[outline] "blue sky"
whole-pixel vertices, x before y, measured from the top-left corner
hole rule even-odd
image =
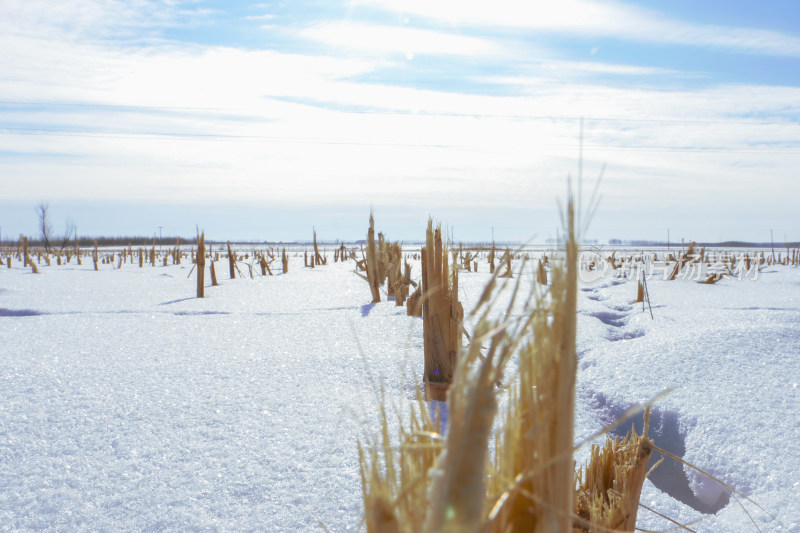
[[[800,159],[800,5],[796,2],[611,2],[567,0],[561,2],[386,0],[263,2],[65,0],[60,2],[0,0],[0,222],[3,237],[36,233],[35,205],[48,200],[56,229],[70,216],[84,235],[154,234],[160,225],[166,234],[191,235],[197,224],[215,239],[291,240],[308,238],[313,225],[323,239],[362,239],[371,205],[378,225],[392,239],[420,239],[428,214],[453,228],[456,240],[497,239],[540,242],[553,236],[568,177],[577,178],[582,121],[584,190],[604,169],[600,206],[585,236],[590,239],[665,239],[669,228],[672,240],[768,240],[770,228],[778,239],[800,240],[797,211]]]

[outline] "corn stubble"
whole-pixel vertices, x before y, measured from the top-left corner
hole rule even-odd
[[[461,349],[461,331],[463,319],[463,308],[458,299],[458,272],[454,265],[450,268],[448,260],[448,249],[442,244],[441,227],[433,228],[429,219],[426,235],[426,245],[421,254],[422,274],[422,306],[424,349],[424,369],[425,397],[430,400],[445,401],[447,388],[452,384],[458,354]]]
[[[378,438],[358,445],[359,462],[365,511],[365,520],[368,532],[421,532],[425,520],[427,495],[431,469],[442,448],[442,441],[438,423],[431,418],[420,391],[417,390],[417,401],[413,403],[408,422],[399,424],[398,442],[393,441],[390,435],[385,402],[382,394],[380,402],[380,416],[381,432]]]
[[[533,285],[520,314],[516,302],[521,299],[518,278],[506,314],[493,312],[502,290],[497,274],[490,280],[473,312],[476,323],[471,346],[458,352],[453,382],[448,391],[448,424],[446,436],[440,436],[420,400],[412,411],[409,424],[401,424],[397,439],[391,438],[384,405],[380,406],[382,418],[380,438],[359,447],[366,527],[368,532],[587,532],[617,530],[632,531],[651,444],[647,436],[631,435],[622,441],[609,439],[603,448],[593,447],[591,462],[576,480],[573,456],[574,399],[576,364],[577,245],[574,232],[572,200],[567,211],[566,263],[553,263],[551,286]],[[503,383],[506,363],[513,358],[519,361],[519,369],[507,382],[508,405],[498,414],[498,384]],[[514,318],[507,312],[515,308]]]
[[[643,435],[639,436],[633,427],[623,440],[616,436],[613,440],[606,436],[605,446],[592,445],[591,458],[584,471],[580,473],[577,482],[575,510],[580,520],[576,520],[575,532],[588,533],[603,532],[610,529],[620,531],[633,531],[635,527],[639,501],[644,480],[647,474],[648,463],[653,450],[653,442],[647,437],[650,407],[645,411]]]
[[[366,268],[367,279],[372,295],[372,303],[378,303],[381,301],[380,292],[380,269],[378,263],[379,258],[375,241],[375,235],[374,218],[371,212],[369,222],[369,227],[367,237],[367,245]]]
[[[197,276],[197,298],[204,298],[205,268],[205,251],[204,232],[197,237],[198,245],[196,258]]]

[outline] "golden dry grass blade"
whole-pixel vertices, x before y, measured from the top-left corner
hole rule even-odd
[[[519,344],[519,369],[516,381],[510,386],[508,404],[503,417],[503,425],[495,441],[495,450],[488,496],[492,511],[487,517],[487,527],[491,532],[522,531],[571,531],[574,502],[574,466],[572,461],[575,375],[576,369],[575,336],[577,285],[577,246],[574,236],[573,208],[571,198],[568,203],[566,265],[554,265],[548,301],[538,298],[534,292],[525,306],[530,317],[523,324],[523,329],[514,332],[515,344]]]
[[[497,369],[491,355],[480,359],[480,343],[473,343],[469,351],[460,357],[457,365],[455,381],[448,395],[449,421],[445,444],[445,450],[439,457],[434,467],[429,498],[430,504],[423,531],[430,533],[440,532],[451,533],[478,531],[482,521],[482,510],[485,497],[486,464],[493,420],[497,409],[494,386]],[[488,322],[480,322],[476,329],[476,338],[482,338],[491,326]],[[501,330],[495,335],[502,337],[506,333]]]
[[[368,533],[398,532],[416,533],[422,530],[426,509],[427,491],[430,484],[429,473],[442,448],[442,440],[435,423],[428,414],[420,390],[405,423],[398,415],[399,434],[394,447],[390,435],[383,390],[381,390],[379,400],[380,431],[377,439],[358,445],[360,471],[365,512],[365,521]]]

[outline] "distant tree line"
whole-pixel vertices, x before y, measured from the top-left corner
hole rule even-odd
[[[174,247],[179,237],[175,236],[152,237],[138,236],[84,236],[74,237],[65,242],[60,237],[56,242],[51,238],[46,240],[40,236],[36,238],[31,236],[28,240],[29,246],[43,248],[53,251],[58,251],[78,245],[80,247],[92,247],[96,242],[98,246],[115,247],[126,247],[130,245],[134,247],[148,247],[153,245],[165,247]],[[180,241],[181,245],[196,245],[197,238],[186,239],[181,237]],[[19,239],[3,239],[3,246],[15,246],[19,243]]]
[[[697,246],[705,247],[736,248],[751,248],[788,247],[793,248],[800,247],[800,242],[775,242],[777,243],[763,242],[733,241],[725,241],[721,242],[696,242]],[[655,247],[669,247],[679,248],[684,244],[680,243],[650,240],[633,240],[609,239],[609,246]]]

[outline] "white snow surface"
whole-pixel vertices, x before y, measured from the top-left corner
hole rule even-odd
[[[205,299],[194,298],[196,281],[190,264],[138,268],[138,264],[104,265],[96,273],[90,264],[41,267],[38,276],[17,263],[0,271],[0,531],[323,531],[363,530],[356,441],[376,431],[377,390],[382,382],[387,400],[401,409],[412,401],[423,365],[421,319],[410,317],[391,300],[371,305],[368,284],[353,273],[353,262],[304,269],[302,257],[293,256],[289,274],[229,280],[224,261],[216,264],[220,286],[207,285]],[[755,280],[724,279],[713,285],[655,279],[648,281],[654,319],[633,301],[637,283],[608,277],[580,287],[578,331],[579,374],[576,395],[576,443],[586,439],[634,406],[656,397],[649,429],[657,445],[734,488],[736,496],[705,474],[668,458],[645,483],[641,503],[697,531],[800,531],[800,268],[771,266]],[[485,261],[479,273],[461,272],[460,295],[467,314],[489,277]],[[662,531],[675,525],[642,508],[637,527]],[[580,465],[588,455],[588,443],[575,456]],[[614,431],[624,434],[630,421]]]

